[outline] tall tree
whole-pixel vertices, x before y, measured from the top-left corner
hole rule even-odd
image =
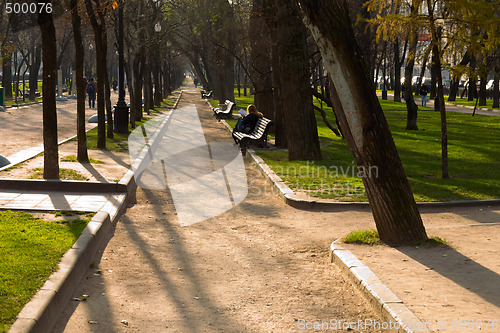
[[[334,84],[331,94],[335,109],[348,144],[353,154],[359,169],[364,171],[362,178],[381,240],[388,244],[397,245],[426,240],[427,236],[411,190],[382,110],[372,85],[370,75],[367,71],[354,35],[345,0],[296,0],[302,12],[304,21],[311,32],[320,50],[327,70]],[[366,170],[379,170],[375,174]]]
[[[442,178],[449,178],[448,165],[448,146],[447,125],[442,78],[442,71],[441,60],[442,54],[441,39],[442,27],[437,26],[434,14],[434,5],[433,0],[427,0],[428,17],[429,21],[429,26],[432,38],[432,61],[438,87],[437,88],[437,96],[440,110],[441,120],[441,134],[442,156]]]
[[[57,52],[56,33],[52,13],[42,9],[38,14],[38,24],[40,28],[42,39],[43,82],[43,135],[44,157],[44,179],[59,179],[58,137],[57,128],[56,95],[55,96],[56,84],[56,66]]]
[[[97,12],[104,10],[100,0],[85,0],[86,7],[88,16],[92,26],[94,34],[96,54],[97,80],[97,87],[96,91],[97,95],[98,132],[97,145],[98,148],[102,149],[106,148],[106,134],[105,103],[105,82],[107,79],[106,56],[106,50],[107,46],[104,45],[104,34],[105,27],[99,16],[99,21]],[[92,2],[96,3],[96,9],[94,9]],[[108,123],[112,123],[112,119],[108,119]]]
[[[377,15],[367,20],[372,26],[376,27],[376,32],[377,40],[392,40],[395,44],[399,44],[399,39],[404,38],[409,42],[409,46],[408,55],[406,61],[404,76],[404,97],[407,109],[407,130],[418,130],[417,120],[418,112],[418,107],[414,100],[412,89],[412,83],[413,71],[417,54],[418,39],[418,35],[420,27],[420,20],[419,9],[422,0],[411,0],[404,2],[399,0],[389,2],[382,0],[368,0],[366,6],[368,11],[377,13]],[[399,69],[400,65],[399,58],[399,47],[398,45],[397,55],[395,49],[395,66]]]
[[[81,162],[89,162],[87,147],[87,142],[85,128],[85,98],[86,96],[84,78],[84,48],[81,30],[81,19],[79,12],[78,0],[71,0],[71,12],[73,31],[74,37],[73,37],[75,49],[75,69],[76,73],[75,77],[76,81],[75,85],[77,92],[77,146],[78,144],[77,153],[77,159]]]
[[[290,160],[314,160],[321,159],[321,153],[315,117],[312,102],[312,95],[310,87],[310,80],[309,61],[306,38],[306,30],[302,22],[296,3],[285,0],[275,0],[278,15],[277,24],[279,39],[277,43],[279,58],[278,71],[280,78],[280,96],[284,111],[284,118],[287,134],[288,151]]]

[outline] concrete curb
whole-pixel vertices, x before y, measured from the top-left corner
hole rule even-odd
[[[361,263],[349,250],[344,249],[335,240],[330,247],[330,258],[331,262],[336,264],[350,279],[353,284],[363,293],[373,307],[381,316],[384,324],[392,324],[391,328],[383,331],[401,332],[430,333],[431,331],[429,325],[422,323],[392,291],[380,281],[380,279],[366,266]]]
[[[8,333],[40,333],[49,332],[58,320],[66,305],[70,300],[79,284],[94,261],[99,254],[99,250],[106,246],[113,235],[118,219],[126,210],[126,203],[135,203],[136,184],[133,171],[129,170],[117,184],[89,184],[94,186],[109,185],[114,185],[125,193],[118,198],[118,207],[109,213],[102,211],[97,212],[72,247],[63,256],[56,271],[49,278],[44,285],[24,307],[18,315],[16,321],[9,329]],[[61,185],[60,191],[67,191],[70,185]],[[176,108],[182,95],[182,91],[173,107]],[[58,182],[64,184],[69,182]]]
[[[0,189],[4,190],[8,190],[16,192],[29,192],[34,191],[43,193],[44,192],[52,191],[73,192],[87,192],[91,193],[114,192],[127,192],[127,185],[121,182],[119,183],[104,183],[92,181],[82,181],[60,180],[33,180],[11,179],[3,178],[5,179],[0,179]]]

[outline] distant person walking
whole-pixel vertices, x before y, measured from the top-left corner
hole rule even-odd
[[[97,89],[96,84],[94,81],[94,78],[91,78],[87,85],[86,89],[87,95],[88,93],[89,104],[89,108],[95,108],[96,92]]]
[[[419,92],[421,96],[422,100],[422,106],[426,106],[427,100],[428,88],[426,83],[424,82],[421,87]]]

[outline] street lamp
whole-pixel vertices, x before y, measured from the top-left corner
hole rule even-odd
[[[119,65],[119,79],[118,83],[119,87],[119,95],[117,103],[115,107],[114,122],[114,129],[116,133],[128,134],[128,119],[129,109],[125,101],[124,76],[124,39],[123,16],[123,1],[121,0],[118,3],[118,43]]]

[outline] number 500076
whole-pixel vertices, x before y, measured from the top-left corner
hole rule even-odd
[[[17,14],[29,14],[40,13],[44,12],[48,13],[52,13],[52,3],[28,3],[24,2],[18,3],[19,2],[13,3],[7,2],[5,8],[7,15],[12,13]]]

